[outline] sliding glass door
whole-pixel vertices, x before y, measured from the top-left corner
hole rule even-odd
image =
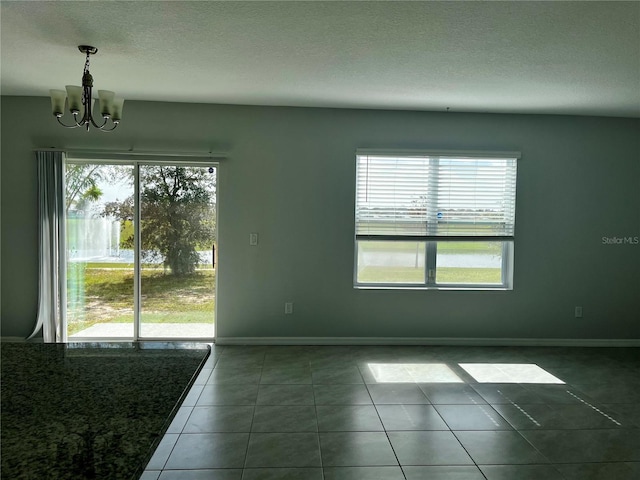
[[[134,252],[127,243],[126,233],[132,229],[132,220],[123,222],[108,213],[111,204],[127,198],[133,198],[134,192],[133,176],[134,170],[132,165],[75,164],[67,163],[65,170],[67,271],[67,332],[69,339],[77,336],[115,338],[132,338],[134,334]]]
[[[212,262],[216,227],[215,189],[216,181],[215,168],[210,172],[208,167],[197,166],[183,167],[160,165],[141,165],[139,173],[140,182],[141,288],[140,335],[146,337],[213,337],[215,275]]]
[[[91,339],[166,339],[213,338],[215,310],[216,182],[217,169],[215,165],[132,162],[128,164],[109,164],[74,161],[66,164],[66,185],[67,307],[66,328],[70,340]]]

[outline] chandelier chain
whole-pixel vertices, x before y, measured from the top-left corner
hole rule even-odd
[[[83,72],[83,80],[85,75],[89,72],[90,58],[90,53],[87,49],[86,55],[86,59]],[[82,102],[86,109],[90,99],[85,98],[86,92],[84,88],[83,89],[82,98]]]
[[[88,52],[87,51],[85,64],[84,68],[84,72],[82,73],[85,73],[89,71],[90,59],[90,53]]]

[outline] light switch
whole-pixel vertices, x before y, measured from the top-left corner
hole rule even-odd
[[[249,242],[250,246],[257,246],[258,244],[258,233],[250,233],[250,240]]]

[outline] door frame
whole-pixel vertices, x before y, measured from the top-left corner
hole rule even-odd
[[[65,287],[61,300],[63,304],[65,313],[62,317],[63,338],[65,342],[87,342],[106,341],[110,342],[145,341],[162,341],[215,342],[216,334],[218,303],[218,266],[219,262],[213,259],[214,279],[214,308],[213,331],[211,337],[146,337],[140,335],[141,325],[141,247],[140,220],[141,207],[139,176],[140,166],[155,166],[159,165],[193,167],[207,167],[214,168],[216,176],[215,191],[215,256],[219,258],[218,236],[219,230],[219,201],[220,161],[214,157],[196,156],[187,154],[183,156],[178,154],[162,155],[140,154],[139,160],[134,153],[129,156],[125,152],[114,158],[108,153],[104,154],[94,153],[86,156],[80,153],[71,157],[67,155],[63,161],[63,167],[65,171],[64,179],[66,180],[66,164],[118,165],[133,166],[134,208],[134,250],[133,337],[78,337],[68,338],[66,309],[67,297],[67,288],[66,273],[68,261],[66,257],[67,243],[66,228],[63,229],[62,249],[65,253],[65,261],[63,267],[64,283]],[[63,179],[62,195],[65,195],[65,183]],[[62,221],[66,223],[66,213]],[[207,162],[203,158],[211,158]]]

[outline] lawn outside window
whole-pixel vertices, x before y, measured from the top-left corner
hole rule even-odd
[[[357,150],[356,161],[355,255],[354,284],[356,288],[449,289],[495,289],[508,290],[513,288],[513,270],[516,176],[518,152],[443,152],[371,151]]]

